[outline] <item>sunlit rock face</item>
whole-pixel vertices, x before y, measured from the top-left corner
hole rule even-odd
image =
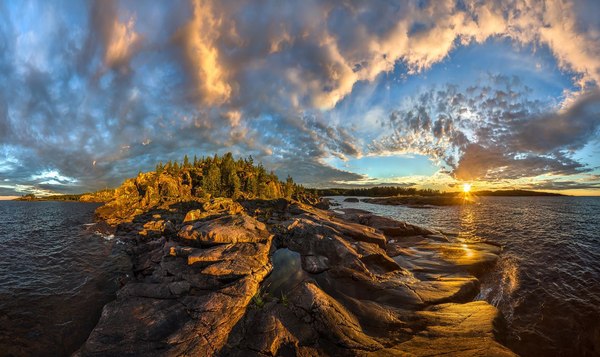
[[[192,200],[190,180],[186,180],[184,176],[174,177],[170,175],[149,172],[147,173],[141,173],[135,178],[125,180],[123,184],[115,190],[111,201],[101,207],[96,211],[96,215],[101,219],[113,225],[133,220],[135,216],[140,214],[151,208],[162,204],[183,201],[187,201]]]
[[[121,223],[115,231],[129,245],[134,273],[119,292],[116,300],[105,306],[101,319],[77,355],[86,356],[139,354],[150,355],[207,355],[230,356],[266,355],[427,355],[431,353],[461,355],[514,355],[496,341],[502,337],[502,318],[494,307],[482,301],[471,302],[479,291],[478,277],[496,260],[500,247],[483,243],[462,244],[436,231],[381,217],[359,210],[346,210],[344,215],[283,199],[234,202],[229,199],[214,199],[209,201],[179,202],[123,217],[123,211],[113,211]],[[126,198],[140,199],[134,190],[135,182],[128,182],[120,190]]]

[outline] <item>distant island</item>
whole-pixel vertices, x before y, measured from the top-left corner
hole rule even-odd
[[[494,191],[487,190],[482,191],[477,191],[472,194],[479,196],[569,196],[563,194],[547,192],[540,191],[522,190],[492,190]]]
[[[465,193],[454,191],[446,192],[437,190],[427,189],[419,189],[411,187],[383,186],[376,186],[367,188],[339,188],[317,189],[316,192],[321,196],[342,196],[365,197],[380,197],[403,196],[419,196],[423,197],[444,196],[461,196]],[[476,196],[567,196],[562,194],[546,192],[527,190],[513,189],[515,190],[484,190],[471,192],[470,194]]]
[[[114,197],[115,189],[105,189],[98,191],[89,193],[77,194],[50,195],[48,196],[37,196],[34,194],[26,194],[13,200],[17,201],[62,201],[85,202],[94,202],[101,203],[110,201]]]

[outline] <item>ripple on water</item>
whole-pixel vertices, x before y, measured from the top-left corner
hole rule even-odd
[[[457,232],[459,239],[467,241],[480,239],[501,244],[503,252],[494,270],[483,279],[480,297],[497,306],[507,318],[509,333],[507,345],[522,356],[560,355],[565,356],[600,356],[600,197],[481,197],[476,205],[449,207],[427,210],[414,209],[406,207],[344,202],[344,197],[333,197],[334,201],[340,204],[337,208],[355,208],[367,210],[377,214],[440,230]]]
[[[95,235],[86,228],[93,227],[93,212],[97,204],[65,202],[0,202],[0,242],[3,248],[0,252],[0,355],[31,356],[62,356],[69,355],[80,346],[96,323],[103,305],[112,299],[118,286],[117,278],[129,270],[128,257],[112,242]]]

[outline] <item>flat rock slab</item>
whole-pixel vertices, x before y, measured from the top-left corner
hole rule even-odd
[[[266,229],[265,224],[245,214],[237,214],[233,215],[229,215],[217,218],[207,221],[203,221],[183,226],[178,235],[182,239],[204,245],[226,244],[231,243],[254,242],[263,242],[267,240],[270,235]]]
[[[473,277],[466,277],[462,278],[459,277],[455,278],[440,278],[439,280],[427,281],[422,281],[415,283],[410,286],[413,291],[420,297],[424,304],[429,305],[434,304],[438,304],[451,301],[456,302],[467,302],[473,299],[479,292],[479,281]]]

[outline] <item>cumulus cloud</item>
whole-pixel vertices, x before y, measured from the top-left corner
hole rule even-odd
[[[600,44],[597,18],[591,15],[589,6],[561,0],[513,0],[501,3],[487,0],[378,2],[309,0],[300,2],[186,0],[169,3],[101,1],[90,3],[37,4],[29,7],[0,3],[0,80],[7,85],[0,86],[0,142],[18,162],[0,161],[12,169],[1,174],[8,179],[36,185],[30,176],[47,171],[78,179],[81,187],[97,188],[114,185],[137,170],[151,168],[156,161],[179,158],[184,154],[231,150],[239,154],[252,154],[283,174],[290,173],[307,183],[322,175],[322,180],[357,181],[365,177],[329,167],[324,157],[359,157],[367,152],[420,152],[450,167],[457,175],[470,166],[477,175],[520,175],[519,165],[534,165],[534,172],[578,172],[585,169],[569,154],[589,140],[597,125],[594,89],[600,80]],[[562,112],[553,113],[517,89],[474,88],[474,92],[456,88],[414,99],[414,108],[395,111],[381,130],[392,130],[367,148],[361,134],[342,119],[333,120],[327,115],[361,83],[377,81],[381,74],[404,66],[407,75],[422,73],[447,58],[457,46],[483,42],[492,37],[507,37],[517,43],[548,47],[563,69],[570,72],[585,94]],[[508,164],[503,168],[481,166],[476,158],[488,155]],[[560,127],[573,118],[582,118],[564,130]],[[525,140],[535,131],[537,141]]]
[[[544,174],[568,175],[581,173],[594,169],[572,159],[572,154],[598,135],[600,124],[600,92],[595,91],[581,97],[566,108],[559,111],[537,100],[530,100],[527,96],[529,89],[515,77],[491,76],[489,85],[468,87],[463,90],[453,85],[427,91],[405,103],[406,108],[393,111],[387,120],[381,123],[393,134],[386,134],[371,143],[370,148],[373,153],[387,154],[392,153],[421,153],[447,166],[455,178],[462,180],[481,179],[495,181],[510,178],[532,177]]]

